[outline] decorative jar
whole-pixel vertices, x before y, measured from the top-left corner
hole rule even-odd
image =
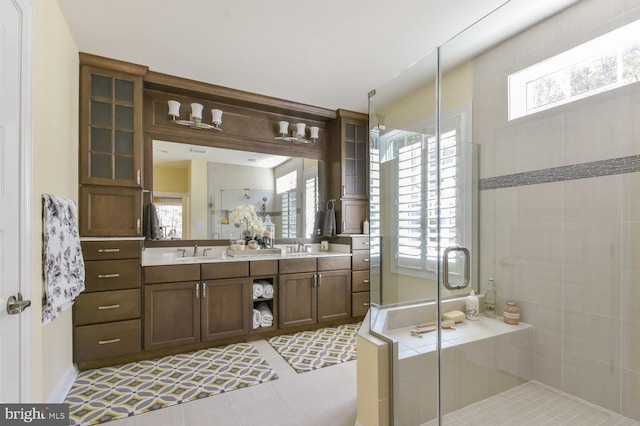
[[[503,319],[505,323],[511,324],[515,325],[519,323],[520,317],[520,309],[515,301],[507,301],[503,313]]]

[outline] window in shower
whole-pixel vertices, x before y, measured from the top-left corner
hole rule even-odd
[[[511,120],[601,93],[640,81],[640,19],[543,61],[535,64],[508,76],[509,96],[509,120]]]
[[[464,159],[459,148],[462,138],[463,126],[470,129],[470,107],[467,106],[442,120],[440,149],[438,154],[434,126],[428,126],[421,132],[396,130],[380,136],[381,173],[391,176],[391,201],[393,205],[391,216],[398,232],[393,239],[394,253],[391,270],[397,273],[435,279],[438,266],[438,258],[446,246],[463,245],[465,238],[463,234],[464,224],[470,220],[467,216],[472,210],[464,207],[462,180],[461,174],[464,167]],[[438,164],[440,169],[440,205],[438,201]],[[372,212],[380,208],[372,199]],[[458,265],[452,265],[452,271],[456,270]]]

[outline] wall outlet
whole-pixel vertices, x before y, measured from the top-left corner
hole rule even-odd
[[[328,251],[329,249],[329,242],[327,241],[321,241],[321,245],[320,247],[321,251]]]

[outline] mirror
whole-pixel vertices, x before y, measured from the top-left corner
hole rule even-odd
[[[316,211],[322,208],[322,162],[316,160],[218,148],[157,140],[153,140],[153,201],[157,209],[162,239],[181,239],[185,240],[216,239],[229,240],[240,236],[245,227],[234,225],[231,214],[237,206],[252,205],[261,221],[268,215],[275,226],[276,231],[275,238],[310,238],[316,233],[315,228]]]

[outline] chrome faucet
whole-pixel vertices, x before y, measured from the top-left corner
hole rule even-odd
[[[305,247],[303,243],[298,243],[297,246],[297,251],[296,251],[297,253],[301,253],[305,251]]]
[[[194,245],[193,255],[191,256],[195,257],[198,256],[198,246],[196,245]]]

